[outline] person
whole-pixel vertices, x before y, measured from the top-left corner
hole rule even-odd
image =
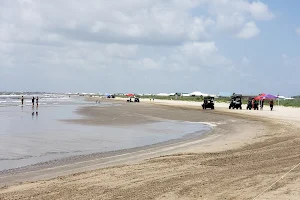
[[[36,104],[38,107],[38,101],[39,99],[37,95],[36,100]]]
[[[264,102],[264,100],[262,100],[261,103],[261,110],[263,110]]]
[[[254,110],[258,110],[258,104],[256,100],[254,100],[254,107],[253,105],[254,109]]]
[[[24,97],[22,95],[21,100],[22,106],[24,103]]]
[[[34,103],[35,99],[36,98],[32,97],[32,106],[34,106]]]
[[[272,99],[270,102],[270,109],[272,112],[273,109],[274,103]]]

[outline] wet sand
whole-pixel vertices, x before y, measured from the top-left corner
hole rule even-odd
[[[262,117],[260,113],[238,111],[229,111],[221,106],[213,111],[209,110],[205,111],[194,105],[165,102],[150,103],[142,102],[138,104],[119,102],[125,105],[112,109],[91,107],[77,111],[86,116],[85,119],[69,121],[73,123],[111,125],[128,125],[150,121],[158,121],[162,119],[180,120],[196,122],[205,122],[215,126],[211,133],[204,136],[169,143],[99,155],[83,156],[47,165],[0,174],[1,183],[9,184],[18,181],[33,181],[9,186],[3,186],[0,190],[0,199],[140,199],[254,199],[257,195],[259,199],[298,199],[300,192],[300,181],[299,177],[300,167],[297,167],[276,183],[271,185],[300,162],[300,146],[299,127],[296,120],[286,120],[274,116]]]

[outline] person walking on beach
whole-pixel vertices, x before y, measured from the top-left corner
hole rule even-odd
[[[32,106],[34,106],[34,103],[35,99],[36,98],[32,97]]]
[[[263,110],[264,102],[264,100],[261,100],[261,110]]]
[[[24,101],[24,97],[22,95],[21,99],[21,103],[23,107]]]
[[[37,95],[36,100],[36,106],[38,106],[38,101],[39,99]]]
[[[272,112],[273,109],[274,103],[272,99],[270,102],[270,109]]]

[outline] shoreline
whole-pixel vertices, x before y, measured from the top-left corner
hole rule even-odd
[[[117,169],[129,170],[130,171],[140,166],[145,166],[145,171],[150,170],[146,166],[151,165],[149,166],[159,169],[159,167],[152,166],[151,163],[154,162],[164,165],[165,161],[173,163],[177,159],[184,160],[190,157],[194,157],[185,161],[188,163],[182,166],[188,167],[189,163],[193,163],[193,160],[199,157],[211,157],[211,159],[218,159],[218,155],[223,155],[230,158],[232,154],[243,155],[245,152],[260,151],[261,146],[265,146],[264,144],[290,141],[289,137],[294,138],[295,134],[283,134],[290,129],[294,131],[293,127],[286,127],[289,125],[282,125],[282,120],[266,117],[259,122],[261,116],[238,112],[226,111],[224,108],[209,114],[209,112],[201,111],[201,114],[207,115],[213,118],[215,118],[220,115],[222,117],[226,116],[232,120],[222,124],[219,119],[219,125],[209,134],[203,140],[194,141],[194,143],[184,144],[181,146],[173,146],[176,150],[173,149],[163,153],[158,151],[153,151],[153,149],[146,150],[149,157],[138,153],[129,158],[125,156],[119,160],[114,159],[109,161],[111,165],[104,165],[100,163],[90,162],[94,166],[93,170],[86,167],[87,163],[83,163],[83,167],[79,172],[71,169],[70,171],[70,166],[65,166],[67,171],[69,167],[69,173],[60,173],[58,178],[51,179],[45,182],[52,181],[59,182],[59,179],[69,179],[73,176],[78,177],[85,176],[91,173],[107,177],[106,171],[113,171],[118,174]],[[164,109],[175,110],[181,114],[188,113],[188,114],[200,111],[201,110],[189,105],[158,105],[159,103],[158,103],[152,108],[157,107]],[[23,186],[21,185],[19,187],[16,185],[3,187],[0,191],[0,198],[2,194],[12,194],[8,191],[18,191],[18,188]],[[25,184],[27,188],[32,184],[41,184],[46,181],[40,181],[31,183],[27,181]],[[274,127],[275,124],[285,129],[282,133]],[[151,107],[151,105],[141,102],[141,106]],[[40,176],[39,179],[49,179],[46,177]],[[166,195],[169,199],[173,199],[175,197]],[[108,193],[112,195],[117,191],[112,191]],[[157,148],[162,152],[162,147]],[[157,178],[161,178],[161,175],[157,175]],[[206,168],[210,170],[209,164]],[[157,190],[160,194],[163,191]],[[192,118],[197,116],[192,114]],[[119,181],[113,183],[117,185]],[[252,134],[255,129],[255,135]],[[160,174],[156,170],[155,173]],[[254,196],[251,192],[250,196]],[[25,194],[30,195],[30,192]],[[110,198],[102,198],[105,199],[112,199]],[[170,112],[170,118],[171,116],[172,112]],[[230,177],[225,178],[230,179]]]
[[[118,160],[107,165],[105,160],[110,160],[116,157],[126,156],[132,154],[140,156],[145,152],[153,151],[152,155],[144,158],[151,158],[168,154],[179,153],[190,151],[195,144],[202,144],[207,146],[206,142],[215,140],[219,137],[221,137],[220,130],[213,130],[218,127],[217,123],[211,122],[201,122],[185,121],[183,122],[207,124],[211,128],[199,136],[198,133],[188,134],[176,139],[173,139],[148,145],[125,149],[87,154],[72,156],[38,163],[26,166],[0,171],[0,181],[1,179],[0,187],[7,186],[25,181],[37,181],[41,179],[40,173],[47,171],[49,174],[41,177],[46,178],[54,178],[60,175],[67,175],[70,173],[58,173],[57,175],[56,169],[67,168],[71,168],[66,170],[72,173],[76,173],[88,170],[94,170],[98,168],[90,166],[88,162],[94,163],[95,160],[98,161],[97,166],[104,167],[113,166],[117,164],[121,164],[134,163],[142,161],[145,159],[125,159],[125,162],[121,157],[122,163]],[[88,122],[89,117],[95,118],[96,116],[89,110],[102,109],[110,109],[110,107],[102,107],[87,106],[78,108],[75,112],[83,117],[83,118],[68,120],[62,120],[71,123],[78,123],[90,125],[89,120]],[[154,105],[156,106],[176,110],[181,108],[179,107],[173,107],[169,105]],[[158,121],[162,120],[164,121],[170,119],[152,117]],[[91,125],[105,125],[108,123],[104,121],[105,122],[93,124]],[[144,116],[147,120],[147,122],[153,122],[147,118],[150,118]],[[214,147],[209,151],[218,151]],[[120,125],[120,122],[117,122],[112,125]],[[132,124],[127,121],[124,125]],[[132,118],[131,122],[137,123]],[[126,102],[123,106],[129,105]],[[190,110],[195,110],[191,106]],[[89,165],[85,167],[83,163]],[[224,123],[230,123],[230,119],[229,121]],[[223,147],[223,149],[227,149],[227,147]],[[183,149],[184,147],[188,149]]]
[[[93,163],[97,160],[97,166],[106,167],[113,166],[117,164],[123,164],[132,163],[133,160],[129,160],[135,155],[140,157],[144,155],[146,158],[139,159],[134,159],[134,161],[134,163],[139,162],[145,159],[163,155],[167,153],[171,154],[178,151],[180,148],[195,144],[204,142],[210,135],[213,129],[211,126],[210,130],[202,130],[200,134],[200,132],[193,133],[189,133],[181,137],[157,143],[141,146],[130,148],[128,148],[112,151],[99,152],[95,153],[70,156],[63,158],[41,162],[31,165],[15,168],[0,171],[0,189],[5,186],[5,187],[25,181],[37,181],[41,179],[38,173],[48,171],[53,173],[43,177],[46,178],[54,178],[58,176],[55,171],[55,169],[69,168],[65,171],[70,171],[70,168],[74,168],[71,173],[76,173],[88,170],[94,170],[100,168],[92,166],[89,162]],[[110,161],[110,160],[120,157],[120,160]],[[70,173],[61,173],[64,175],[68,175]],[[27,174],[31,174],[29,178]],[[107,165],[107,160],[110,162]],[[75,166],[80,165],[79,168]],[[126,157],[129,156],[129,159]]]

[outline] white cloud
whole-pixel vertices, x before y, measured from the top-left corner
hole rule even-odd
[[[157,52],[156,54],[149,57],[143,57],[136,60],[135,59],[122,62],[126,66],[140,70],[152,70],[175,71],[193,71],[219,68],[228,69],[232,67],[232,62],[220,54],[219,51],[214,42],[190,42],[179,46],[175,48],[169,47],[166,49],[162,47],[160,48],[155,48]],[[165,51],[169,52],[162,55],[159,53]]]
[[[140,64],[141,64],[143,69],[157,69],[161,67],[159,63],[155,62],[153,59],[149,58],[142,58],[144,59],[140,60]]]
[[[247,65],[251,62],[247,57],[243,57],[242,60],[242,64]]]
[[[112,44],[108,44],[110,45],[106,45],[106,49],[107,55],[109,55],[111,57],[126,58],[130,58],[135,57],[138,51],[139,47],[138,45],[130,45]]]
[[[238,33],[237,34],[236,36],[239,38],[248,39],[256,36],[260,34],[260,31],[256,25],[255,22],[249,22],[247,23],[246,23],[242,30]]]
[[[300,28],[298,28],[297,27],[296,32],[300,37]]]
[[[275,16],[274,14],[270,12],[268,6],[265,4],[259,1],[253,1],[249,6],[249,11],[254,18],[260,20],[269,20],[274,18]]]
[[[231,61],[220,54],[219,51],[214,42],[194,42],[190,43],[187,43],[175,49],[174,50],[167,60],[166,66],[173,70],[199,70],[209,68],[223,68],[225,69],[232,65]]]
[[[259,1],[249,2],[245,0],[209,0],[197,0],[193,1],[189,0],[172,0],[166,1],[156,0],[148,1],[128,0],[123,2],[100,0],[91,0],[88,4],[69,0],[61,1],[55,0],[47,2],[41,1],[10,1],[6,0],[0,9],[1,17],[6,23],[6,27],[13,26],[10,28],[4,28],[6,37],[10,34],[10,39],[29,42],[34,42],[41,35],[53,32],[60,34],[61,39],[68,38],[68,39],[106,43],[116,42],[121,43],[158,44],[178,44],[190,41],[200,41],[210,39],[210,29],[215,26],[222,31],[228,31],[235,34],[241,30],[249,19],[254,20],[268,20],[275,17],[265,4]],[[188,10],[209,6],[211,16],[204,16],[200,15],[196,16],[190,14]],[[20,15],[12,15],[12,13],[20,13]]]
[[[245,0],[206,0],[206,1],[209,6],[209,11],[213,14],[217,14],[221,13],[229,15],[232,14],[238,13],[245,16],[252,17],[257,20],[270,20],[274,18],[275,16],[269,9],[267,5],[259,1],[254,1],[250,2]]]
[[[205,70],[217,71],[224,69],[233,69],[234,63],[219,50],[215,41],[215,37],[221,39],[228,36],[232,36],[236,39],[248,39],[261,33],[255,22],[259,20],[271,20],[274,16],[267,5],[259,1],[237,0],[130,0],[123,1],[111,0],[91,0],[87,3],[83,1],[63,0],[40,1],[26,0],[15,1],[3,0],[0,7],[0,55],[1,59],[0,68],[15,68],[17,72],[23,71],[22,75],[39,69],[43,70],[45,76],[54,76],[58,74],[68,76],[70,72],[80,72],[76,76],[92,71],[90,74],[105,73],[109,70],[119,73],[130,70],[155,72],[159,70],[186,71]],[[204,9],[209,12],[200,12]]]
[[[282,59],[287,59],[288,57],[288,55],[284,53],[284,54],[281,55]]]
[[[242,15],[238,13],[235,13],[231,15],[224,15],[218,14],[216,20],[216,28],[220,30],[220,31],[233,32],[233,33],[238,31],[242,28],[245,23],[245,17]]]

